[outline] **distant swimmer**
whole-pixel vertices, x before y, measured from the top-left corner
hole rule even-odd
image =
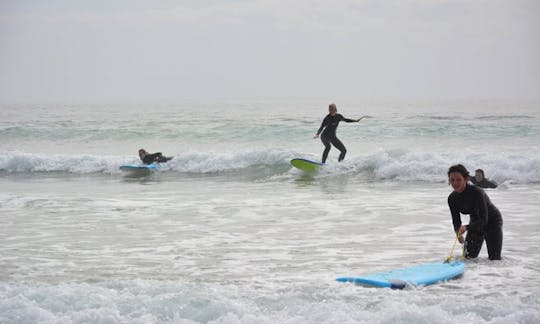
[[[482,169],[478,169],[476,170],[475,171],[475,177],[471,177],[471,182],[476,185],[483,188],[497,188],[497,184],[495,182],[485,178],[484,172]]]
[[[454,190],[448,197],[448,204],[451,212],[454,229],[458,238],[461,243],[465,243],[464,248],[464,254],[466,258],[477,258],[485,239],[487,245],[489,260],[500,260],[503,240],[503,234],[502,230],[503,222],[501,214],[495,206],[490,200],[484,190],[477,186],[470,185],[468,181],[470,177],[466,168],[463,165],[459,164],[450,167],[448,171],[449,183]],[[461,214],[469,214],[470,220],[468,225],[462,225],[461,220]],[[462,234],[468,232],[464,241]]]
[[[161,163],[166,162],[172,159],[174,157],[167,157],[163,156],[161,152],[154,153],[150,154],[146,150],[141,148],[138,152],[140,158],[144,164],[151,164],[157,162],[157,163]]]
[[[340,121],[351,122],[358,122],[365,117],[363,117],[354,120],[343,117],[341,114],[337,114],[337,106],[333,103],[329,105],[329,113],[324,119],[314,138],[318,138],[319,134],[322,142],[325,147],[322,157],[322,163],[325,163],[329,152],[331,148],[331,144],[339,150],[340,154],[338,160],[341,162],[344,158],[347,151],[345,147],[341,141],[337,138],[336,134],[336,130],[338,125]]]

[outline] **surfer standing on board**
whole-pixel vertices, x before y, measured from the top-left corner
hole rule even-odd
[[[324,119],[314,138],[321,136],[321,140],[325,148],[323,152],[322,159],[322,163],[325,163],[329,152],[331,148],[331,144],[339,150],[340,154],[338,160],[341,162],[344,158],[347,151],[345,147],[341,141],[337,138],[336,134],[336,130],[338,125],[340,121],[351,122],[359,122],[363,117],[355,120],[346,118],[341,115],[342,114],[337,114],[337,106],[333,103],[329,105],[329,113]]]
[[[469,173],[463,165],[459,164],[450,167],[448,171],[449,183],[454,190],[448,197],[448,204],[451,212],[454,229],[461,244],[465,242],[464,251],[465,258],[476,258],[480,251],[485,238],[488,251],[489,260],[501,260],[501,254],[503,235],[502,228],[503,222],[502,217],[498,209],[493,205],[485,192],[481,188],[467,183],[470,178]],[[470,214],[470,221],[468,225],[461,225],[461,214]],[[462,234],[468,232],[464,241]]]

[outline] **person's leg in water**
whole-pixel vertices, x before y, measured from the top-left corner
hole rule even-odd
[[[331,142],[340,152],[340,154],[338,160],[340,163],[344,158],[345,156],[347,151],[345,147],[341,141],[336,137],[335,136],[332,140],[331,138]]]
[[[497,222],[493,224],[488,224],[485,238],[488,251],[488,255],[490,260],[501,260],[501,254],[503,237],[502,228],[502,220],[501,222]]]
[[[324,164],[326,160],[328,155],[331,148],[330,140],[325,136],[324,135],[320,137],[322,142],[325,147],[322,157],[322,163]]]
[[[484,241],[484,234],[482,233],[473,232],[469,232],[466,237],[464,247],[464,254],[465,258],[475,258],[478,256]]]
[[[159,156],[156,160],[156,162],[161,163],[167,162],[168,161],[172,159],[172,157],[167,157],[160,155],[162,156]]]

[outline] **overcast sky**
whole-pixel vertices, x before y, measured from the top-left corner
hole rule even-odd
[[[0,0],[0,103],[46,103],[181,102],[185,100],[209,101],[222,100],[321,100],[328,101],[391,100],[499,100],[540,101],[540,0],[412,0],[408,1],[356,0],[181,0],[174,1],[112,0],[77,1],[73,0]]]

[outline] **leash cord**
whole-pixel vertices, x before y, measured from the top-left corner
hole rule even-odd
[[[456,239],[455,239],[451,250],[449,255],[446,259],[445,262],[449,262],[453,259],[453,255],[456,244],[459,238],[459,236],[456,231]]]

